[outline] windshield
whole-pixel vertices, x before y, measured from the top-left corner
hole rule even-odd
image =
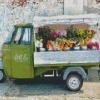
[[[10,44],[15,31],[15,26],[12,31],[8,36],[5,42],[3,43],[7,44]]]

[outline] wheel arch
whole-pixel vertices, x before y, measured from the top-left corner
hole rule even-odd
[[[82,78],[86,78],[87,77],[85,72],[83,68],[78,66],[74,66],[76,67],[69,67],[64,70],[63,76],[63,80],[66,80],[69,75],[72,74],[77,74],[81,76]]]

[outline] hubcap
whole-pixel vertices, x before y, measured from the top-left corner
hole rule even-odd
[[[76,77],[71,77],[69,80],[68,85],[69,83],[70,88],[75,89],[77,89],[79,87],[80,83],[79,79]]]
[[[3,78],[3,73],[0,69],[0,80],[4,79]]]

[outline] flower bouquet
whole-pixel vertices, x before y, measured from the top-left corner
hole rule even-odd
[[[71,25],[70,28],[68,28],[66,29],[67,33],[67,38],[75,38],[77,34],[77,30],[73,28],[73,25]]]
[[[77,36],[76,38],[75,36],[73,44],[73,49],[76,50],[80,50],[80,41]]]
[[[42,37],[43,41],[43,47],[46,48],[47,41],[51,39],[51,29],[50,28],[46,26],[47,27],[39,28],[38,35],[41,40]]]
[[[85,38],[87,38],[92,39],[95,35],[97,32],[93,30],[88,29],[86,30],[85,31]]]
[[[99,43],[98,42],[94,42],[90,41],[91,42],[87,45],[88,47],[88,49],[94,50],[98,49],[96,50],[99,50]]]
[[[65,52],[68,46],[66,38],[62,37],[58,37],[58,39],[57,37],[55,41],[57,44],[57,50],[61,49],[60,50],[62,51],[63,49]]]

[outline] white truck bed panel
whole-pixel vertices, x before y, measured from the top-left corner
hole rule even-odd
[[[89,50],[85,51],[60,51],[56,52],[58,51],[54,52],[35,52],[34,55],[34,63],[35,65],[42,64],[60,64],[75,63],[98,63],[100,60],[100,51],[98,50]]]

